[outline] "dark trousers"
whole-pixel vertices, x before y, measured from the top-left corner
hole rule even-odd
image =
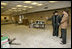
[[[66,36],[67,30],[65,29],[61,29],[61,33],[62,41],[63,44],[66,44]]]
[[[57,25],[53,25],[53,36],[58,36],[59,28],[59,26]]]

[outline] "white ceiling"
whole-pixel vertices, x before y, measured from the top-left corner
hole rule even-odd
[[[2,5],[0,6],[5,8],[1,8],[1,14],[6,14],[4,15],[11,14],[15,14],[13,15],[18,14],[27,13],[40,11],[47,10],[60,8],[71,7],[71,2],[69,1],[58,1],[54,3],[50,3],[49,1],[33,1],[31,2],[36,2],[40,4],[44,4],[41,6],[40,6],[29,4],[24,3],[24,1],[2,1],[0,2],[7,3],[7,5],[3,6],[5,5]],[[9,10],[13,8],[17,8],[16,5],[31,6],[34,8],[28,8],[20,7],[20,10],[22,11],[16,12],[14,10],[10,11]],[[48,7],[48,9],[43,9],[46,7]],[[27,10],[22,10],[22,9],[26,9]],[[17,11],[19,10],[17,9],[16,9]]]

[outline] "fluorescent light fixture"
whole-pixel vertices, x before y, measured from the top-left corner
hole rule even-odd
[[[29,6],[24,6],[25,8]]]
[[[28,3],[27,4],[31,3],[31,1],[24,1],[24,3]]]
[[[17,8],[13,8],[11,9],[15,9]]]
[[[44,4],[37,4],[37,6],[42,6]]]
[[[39,3],[33,2],[32,5],[37,5]]]
[[[17,5],[17,7],[22,7],[22,5]]]
[[[1,2],[1,5],[7,5],[7,3],[5,3]]]
[[[0,7],[3,8],[5,7]]]
[[[31,5],[29,8],[33,8]]]
[[[49,1],[50,3],[54,3],[58,1]]]

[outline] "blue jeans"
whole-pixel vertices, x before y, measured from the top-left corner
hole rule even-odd
[[[67,30],[65,29],[61,29],[61,30],[62,42],[64,44],[66,44],[66,38]]]

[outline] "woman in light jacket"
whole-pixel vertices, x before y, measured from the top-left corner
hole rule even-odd
[[[62,44],[66,44],[66,36],[67,32],[68,20],[68,11],[66,10],[63,11],[63,16],[60,24],[62,25],[60,25],[61,29],[61,33],[63,34],[61,34],[62,40]]]

